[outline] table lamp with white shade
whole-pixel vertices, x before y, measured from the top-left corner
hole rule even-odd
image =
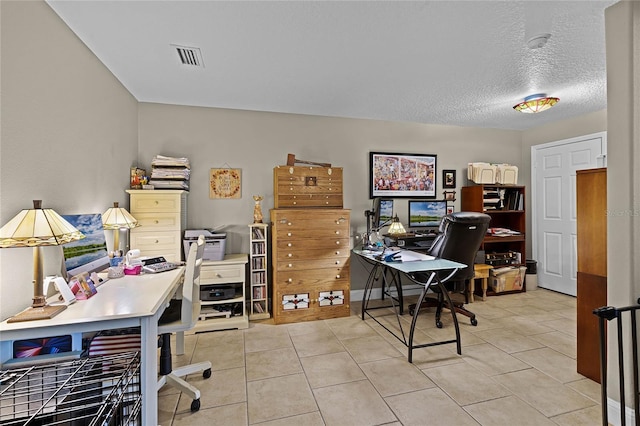
[[[114,202],[112,207],[108,209],[102,215],[103,228],[106,230],[114,230],[114,252],[119,251],[119,234],[121,229],[131,229],[140,226],[137,220],[125,209],[120,207],[118,202]]]
[[[47,305],[43,289],[43,271],[41,251],[41,246],[57,246],[85,238],[83,234],[57,213],[51,209],[42,209],[42,200],[33,200],[34,209],[24,209],[0,229],[0,248],[33,247],[33,254],[34,276],[33,282],[34,294],[32,306],[26,310],[8,319],[8,322],[14,322],[45,319],[51,318],[64,310],[66,305]]]

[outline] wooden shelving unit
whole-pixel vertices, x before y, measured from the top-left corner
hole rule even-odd
[[[514,235],[500,236],[487,234],[484,239],[481,248],[486,254],[515,253],[520,253],[520,263],[511,263],[510,266],[526,266],[526,226],[525,187],[516,185],[486,184],[478,184],[462,187],[461,207],[463,211],[472,211],[485,213],[491,216],[489,228],[503,228],[518,232]],[[526,292],[526,282],[522,290]],[[494,294],[489,290],[488,295]]]
[[[250,258],[249,265],[250,295],[249,320],[258,320],[270,318],[269,290],[268,258],[268,224],[260,223],[249,224],[250,234]]]

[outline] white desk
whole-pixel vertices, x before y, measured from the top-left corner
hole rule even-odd
[[[156,274],[145,274],[136,276],[126,275],[121,278],[108,280],[98,288],[98,293],[88,300],[77,301],[52,319],[12,323],[0,322],[0,340],[5,341],[43,337],[129,327],[141,327],[141,388],[143,400],[142,413],[142,423],[146,425],[157,425],[157,379],[158,375],[157,342],[158,319],[166,307],[166,302],[173,296],[180,283],[185,268],[181,267],[175,270]]]
[[[460,333],[455,310],[451,310],[456,335],[456,339],[417,345],[413,344],[414,331],[421,305],[432,285],[437,285],[448,303],[451,305],[448,293],[440,280],[436,276],[438,271],[445,271],[450,273],[449,277],[459,269],[467,266],[458,262],[437,258],[430,260],[420,260],[397,263],[384,261],[376,259],[377,252],[353,249],[353,253],[357,255],[372,267],[364,290],[361,316],[363,321],[368,316],[392,334],[408,348],[408,362],[412,363],[412,355],[413,349],[456,342],[457,348],[457,353],[461,355],[461,346]],[[403,313],[402,285],[399,273],[403,274],[413,283],[423,287],[413,313],[408,338],[405,334],[400,317]],[[386,289],[395,286],[399,296],[397,299],[390,295],[392,306],[382,306],[370,307],[369,303],[374,283],[381,278],[383,297]],[[372,314],[375,309],[393,307],[397,318],[397,324],[401,334],[397,334],[386,326]],[[428,277],[427,281],[421,282],[416,279],[415,273],[425,273]],[[386,273],[389,269],[397,273],[391,274],[391,282],[388,282]]]

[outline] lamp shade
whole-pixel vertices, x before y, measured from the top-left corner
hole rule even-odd
[[[403,234],[407,232],[401,223],[397,215],[393,218],[393,219],[392,223],[389,228],[388,233],[392,235],[399,234]]]
[[[0,229],[0,248],[49,246],[62,245],[67,243],[85,238],[83,234],[72,225],[53,210],[51,209],[42,209],[42,204],[41,200],[33,200],[34,208],[23,210]]]
[[[549,97],[545,94],[536,94],[525,97],[524,101],[512,107],[517,111],[525,113],[536,113],[544,111],[549,109],[557,103],[559,102],[559,98],[553,97]]]
[[[107,209],[102,216],[103,228],[109,230],[130,229],[139,226],[138,222],[125,208],[120,208],[118,202],[114,202],[112,207]]]

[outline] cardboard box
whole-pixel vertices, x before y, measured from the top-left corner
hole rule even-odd
[[[489,285],[492,290],[497,293],[516,290],[522,290],[526,271],[526,267],[522,266],[523,267],[507,267],[494,269],[490,270]]]

